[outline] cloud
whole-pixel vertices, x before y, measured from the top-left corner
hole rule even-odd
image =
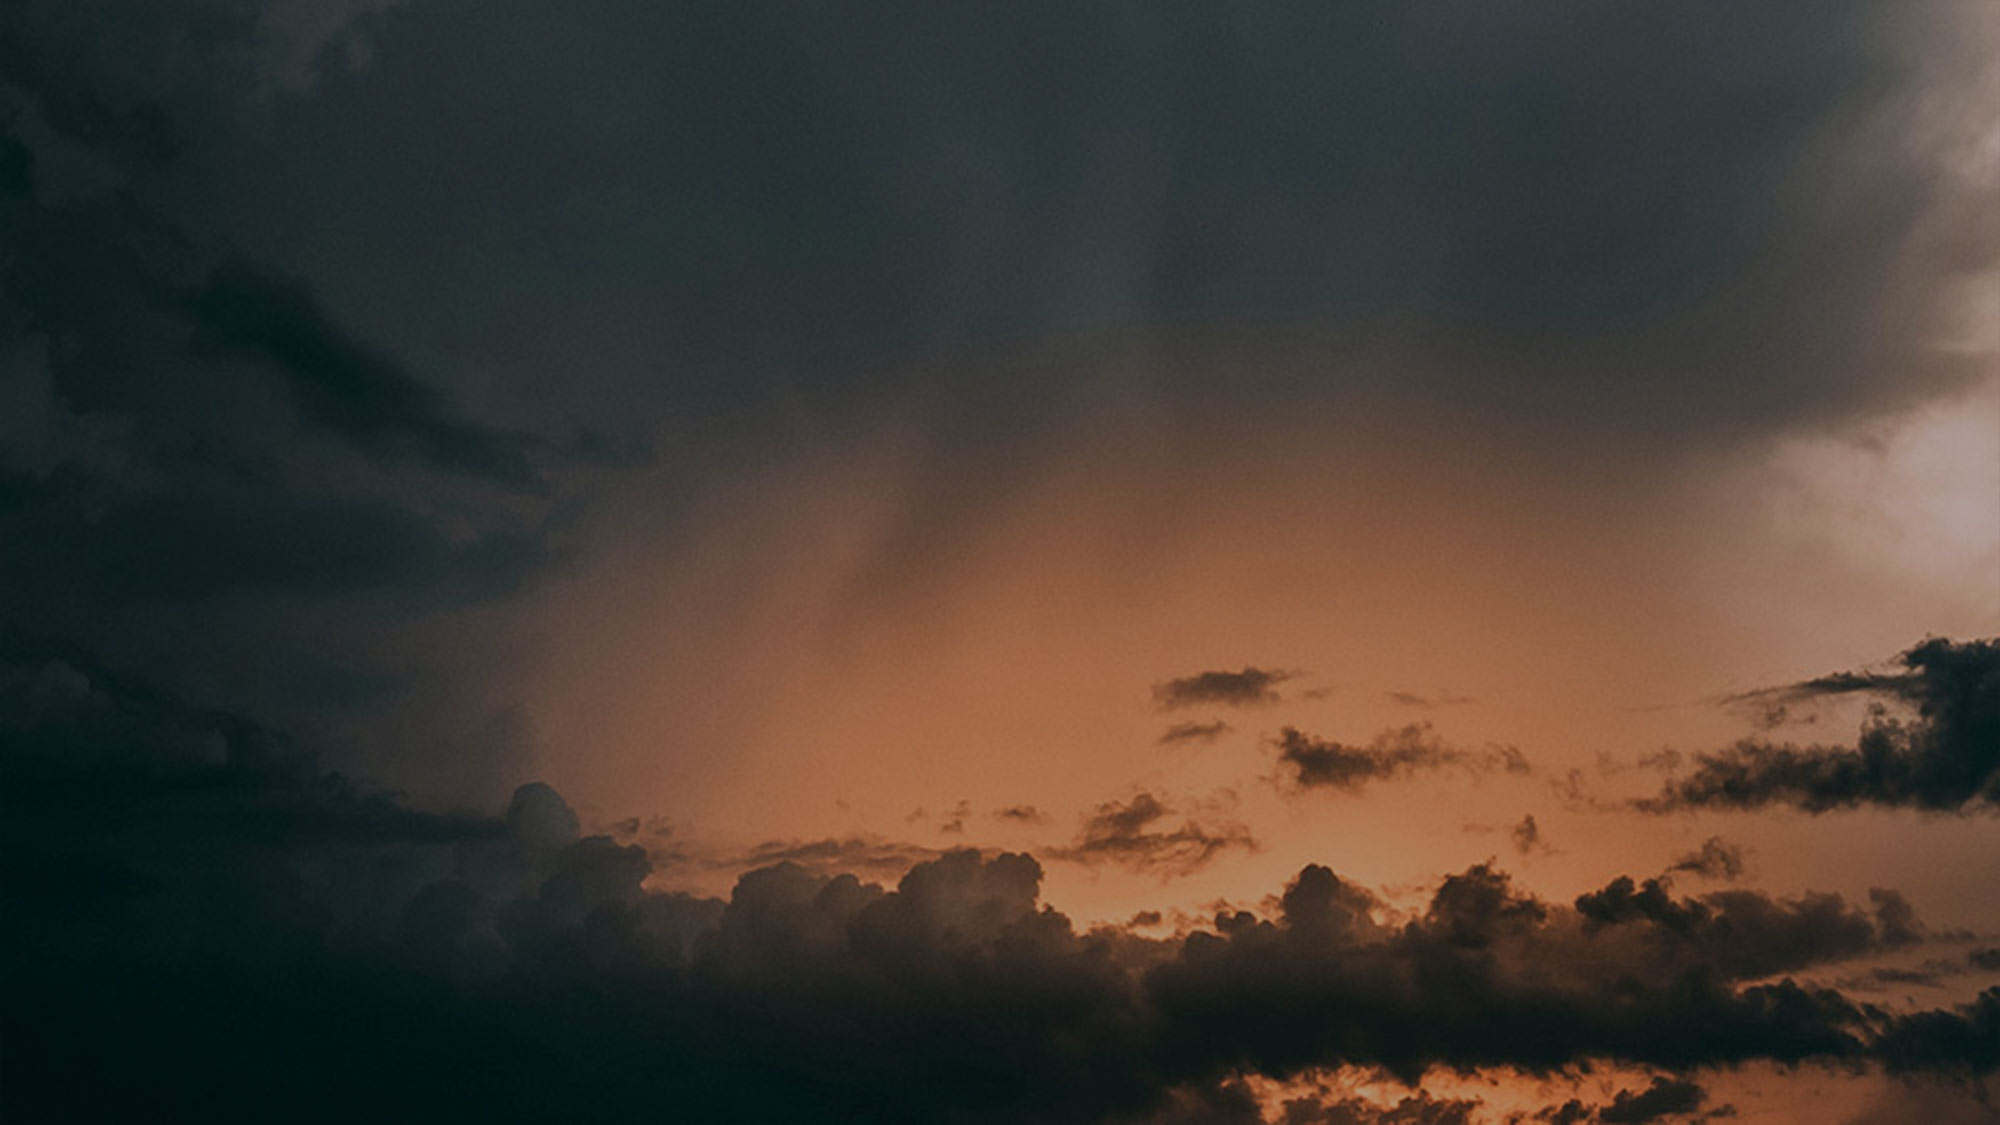
[[[1417,773],[1460,767],[1478,773],[1501,771],[1515,775],[1531,772],[1532,767],[1515,747],[1493,747],[1475,753],[1446,744],[1427,722],[1383,730],[1364,747],[1320,739],[1288,726],[1283,729],[1277,741],[1280,765],[1289,772],[1288,780],[1300,789],[1332,789],[1357,793],[1370,782],[1407,777]]]
[[[1047,815],[1034,805],[1015,805],[1000,808],[993,811],[991,815],[996,819],[1021,824],[1039,824],[1046,823],[1048,819]]]
[[[1556,1125],[1638,1125],[1670,1119],[1689,1121],[1733,1117],[1736,1108],[1726,1104],[1703,1111],[1709,1100],[1709,1091],[1698,1082],[1683,1076],[1655,1075],[1647,1087],[1638,1090],[1626,1089],[1617,1092],[1610,1103],[1592,1106],[1574,1098],[1559,1106],[1546,1107],[1533,1115],[1532,1119]]]
[[[1272,918],[1231,913],[1173,943],[1075,927],[1040,901],[1036,861],[854,838],[772,840],[726,901],[663,893],[644,849],[591,834],[552,788],[523,787],[503,815],[418,805],[328,769],[329,747],[470,774],[468,756],[382,718],[426,694],[403,634],[448,608],[504,599],[561,559],[572,507],[550,443],[506,418],[591,419],[741,441],[753,459],[797,441],[769,406],[845,437],[873,409],[937,414],[917,515],[984,525],[1004,490],[1044,476],[1046,444],[1111,379],[1091,359],[973,365],[934,358],[1137,339],[1188,361],[1152,366],[1136,414],[1225,443],[1378,403],[1591,470],[1652,464],[1921,400],[1984,362],[1937,347],[1937,299],[1994,263],[1992,190],[1950,174],[1953,142],[1991,132],[1949,68],[1987,73],[1990,36],[1939,34],[1945,6],[1842,1],[1697,13],[1674,6],[1568,4],[1557,35],[1542,4],[1287,4],[1133,13],[1088,3],[979,12],[893,2],[861,12],[596,1],[484,6],[298,0],[259,15],[230,0],[20,0],[0,27],[0,450],[0,961],[14,967],[0,1011],[0,1088],[24,1119],[323,1118],[1114,1122],[1165,1110],[1244,1119],[1243,1074],[1294,1075],[1325,1065],[1548,1070],[1606,1060],[1680,1067],[1745,1059],[1880,1061],[1904,1073],[1991,1072],[1995,1001],[1893,1017],[1831,990],[1739,974],[1878,950],[1917,932],[1899,900],[1719,898],[1612,884],[1582,905],[1538,901],[1489,867],[1448,876],[1417,915],[1400,919],[1324,867],[1302,870]],[[1872,720],[1856,748],[1745,746],[1704,759],[1662,806],[1962,809],[1993,804],[1991,682],[1925,687],[1963,645],[1925,667],[1800,686],[1915,707],[1914,721]],[[1250,843],[1238,825],[1142,795],[1087,819],[1076,849],[1166,870]],[[1521,760],[1390,734],[1356,748],[1287,731],[1297,785],[1347,789],[1432,768],[1513,769]],[[1224,707],[1275,699],[1278,674],[1210,686]],[[877,886],[836,868],[870,864],[901,879]],[[646,498],[700,492],[692,468]]]
[[[1201,869],[1228,851],[1255,851],[1260,846],[1248,829],[1215,806],[1193,808],[1188,815],[1143,790],[1127,801],[1106,801],[1087,816],[1073,844],[1045,851],[1052,858],[1087,864],[1107,863],[1166,876],[1185,874]],[[1169,827],[1177,817],[1181,820],[1177,827]]]
[[[891,6],[854,25],[805,8],[710,17],[610,0],[572,4],[563,18],[519,4],[486,15],[369,0],[289,0],[246,16],[218,0],[182,0],[136,20],[59,0],[17,4],[6,63],[45,115],[122,152],[168,154],[194,217],[259,233],[350,293],[372,277],[405,281],[424,301],[373,315],[439,351],[487,337],[506,380],[567,354],[591,371],[627,356],[658,356],[661,371],[598,406],[611,417],[639,395],[651,406],[721,414],[797,371],[815,402],[883,392],[882,358],[1015,340],[1198,329],[1311,341],[1345,329],[1431,351],[1403,392],[1440,402],[1463,394],[1488,424],[1676,440],[1773,429],[1905,399],[1950,377],[1927,346],[1926,300],[1992,256],[1975,217],[1991,196],[1952,171],[1953,143],[1986,124],[1960,82],[1982,60],[1943,4],[1899,4],[1891,30],[1929,49],[1885,51],[1878,7],[1850,0],[1769,14],[1578,8],[1565,37],[1542,36],[1536,5],[1459,3],[1424,12],[1374,0],[1335,14],[1288,3],[1229,13],[1160,11],[1132,21],[1101,5],[991,17]],[[1295,413],[1368,381],[1351,369],[1286,383],[1239,369],[1162,375],[1162,396],[1187,411]],[[537,41],[545,73],[596,100],[587,132],[563,99],[522,97],[505,51]],[[1027,378],[1012,386],[947,385],[1013,426],[1051,383]],[[459,107],[512,100],[507,134],[462,128]],[[1034,100],[1035,81],[1057,59],[1070,67],[1065,112]],[[774,374],[711,373],[703,365],[762,347]],[[832,245],[804,236],[830,215],[843,233]],[[1860,186],[1836,200],[1813,188],[1835,176]],[[442,72],[432,62],[454,44],[468,63]],[[632,313],[642,307],[683,309],[663,325]],[[565,394],[572,405],[604,388],[601,376]],[[283,129],[256,109],[279,91]],[[1719,31],[1741,54],[1712,50]]]
[[[1510,830],[1509,835],[1516,852],[1524,857],[1538,853],[1545,854],[1554,854],[1554,850],[1547,842],[1533,814],[1528,814]]]
[[[438,391],[414,378],[385,352],[356,341],[332,323],[303,283],[238,257],[218,264],[187,301],[186,312],[195,329],[195,347],[250,356],[267,363],[284,376],[304,414],[361,449],[380,455],[412,457],[439,469],[476,475],[511,488],[535,489],[543,482],[527,456],[537,443],[529,435],[504,433],[452,416]]]
[[[1154,699],[1163,710],[1203,705],[1247,707],[1271,704],[1280,701],[1281,697],[1275,689],[1277,685],[1297,677],[1299,673],[1246,667],[1238,671],[1207,671],[1157,684],[1153,689]]]
[[[208,141],[268,122],[266,32],[284,35],[303,51],[380,3],[290,0],[258,14],[202,0],[174,0],[130,21],[95,5],[16,5],[0,34],[0,242],[9,246],[0,299],[0,633],[145,678],[218,708],[256,715],[327,758],[399,737],[405,745],[369,771],[489,800],[533,741],[513,702],[464,673],[476,660],[462,652],[411,657],[412,635],[449,612],[512,600],[557,566],[560,531],[587,473],[551,440],[481,416],[493,388],[451,385],[434,350],[421,365],[406,362],[408,336],[356,312],[324,280],[240,222],[245,196],[206,215],[182,191],[215,170]],[[479,753],[422,729],[497,730],[510,717],[519,732],[486,740]],[[224,179],[256,194],[265,164],[255,161]],[[420,320],[432,313],[415,300],[400,303]]]
[[[1186,722],[1173,724],[1162,733],[1158,740],[1159,745],[1173,745],[1192,742],[1210,743],[1234,728],[1221,719],[1209,722]]]
[[[1657,1075],[1648,1087],[1641,1091],[1621,1090],[1615,1095],[1612,1102],[1598,1110],[1597,1119],[1603,1125],[1643,1125],[1673,1116],[1695,1114],[1707,1102],[1708,1092],[1701,1084],[1687,1079]]]
[[[960,835],[964,833],[966,820],[972,815],[972,806],[969,800],[961,799],[943,814],[937,831],[943,834]]]
[[[1882,1060],[1891,1073],[1928,1073],[1986,1075],[2000,1068],[2000,987],[1985,989],[1970,1003],[1952,1009],[1914,1013],[1890,1019],[1874,1050]]]
[[[1640,922],[1652,954],[1672,959],[1697,958],[1733,979],[1762,978],[1907,947],[1923,939],[1907,901],[1891,890],[1871,891],[1872,912],[1865,912],[1833,894],[1809,894],[1795,900],[1780,900],[1750,891],[1722,891],[1692,898],[1673,899],[1664,881],[1652,878],[1639,885],[1622,876],[1601,889],[1578,896],[1574,906],[1586,929],[1594,933]]]
[[[1239,1075],[1284,1078],[1342,1066],[1381,1067],[1412,1083],[1433,1068],[1550,1074],[1597,1061],[1680,1070],[1754,1060],[1881,1062],[1901,1073],[1991,1072],[1997,991],[1968,1006],[1897,1016],[1773,975],[1844,963],[1918,940],[1906,904],[1884,891],[1866,912],[1829,895],[1777,900],[1742,890],[1676,900],[1659,885],[1617,881],[1568,905],[1535,899],[1488,865],[1444,877],[1424,907],[1403,916],[1325,866],[1308,865],[1281,891],[1268,917],[1227,909],[1183,936],[1159,941],[1117,928],[1081,932],[1040,900],[1041,867],[1030,856],[957,850],[921,858],[888,887],[784,860],[743,873],[726,901],[660,891],[646,850],[589,834],[554,789],[523,785],[502,815],[426,812],[322,772],[253,723],[58,662],[13,665],[0,688],[0,895],[8,914],[0,955],[38,970],[10,984],[0,1070],[13,1109],[31,1119],[241,1120],[271,1104],[307,1105],[329,1119],[415,1114],[440,1118],[660,1114],[699,1120],[1123,1122],[1174,1112],[1242,1111]],[[1185,864],[1248,841],[1174,815],[1146,793],[1089,817],[1079,845],[1114,862]],[[875,841],[777,844],[763,853],[836,864],[876,853]],[[1450,1120],[1441,1100],[1413,1093],[1385,1121]],[[1363,1109],[1337,1102],[1300,1109],[1307,1120],[1348,1120]]]
[[[1475,698],[1444,692],[1434,696],[1427,696],[1406,692],[1396,691],[1387,693],[1385,698],[1399,705],[1418,709],[1429,710],[1478,703]]]
[[[1697,850],[1677,857],[1668,868],[1669,872],[1687,872],[1711,879],[1735,879],[1742,875],[1745,869],[1744,852],[1740,846],[1727,843],[1719,837],[1710,836]]]
[[[1503,1121],[1515,1124],[1537,1120],[1555,1125],[1637,1125],[1666,1120],[1690,1120],[1734,1116],[1734,1108],[1726,1105],[1703,1111],[1709,1097],[1707,1089],[1693,1079],[1659,1074],[1646,1088],[1619,1090],[1608,1104],[1590,1105],[1577,1098],[1527,1114],[1515,1110],[1504,1116],[1476,1098],[1442,1098],[1423,1091],[1389,1102],[1373,1101],[1358,1097],[1307,1096],[1286,1100],[1275,1125],[1474,1125],[1479,1122]],[[1250,1116],[1249,1121],[1262,1122],[1262,1118]]]
[[[1195,1038],[1181,1047],[1282,1070],[1285,1060],[1338,1058],[1413,1078],[1431,1064],[1463,1068],[1504,1065],[1541,1073],[1584,1055],[1676,1069],[1751,1059],[1861,1058],[1871,1052],[1866,1011],[1836,993],[1791,982],[1753,983],[1775,969],[1836,962],[1880,949],[1886,937],[1870,920],[1837,903],[1743,902],[1691,908],[1704,921],[1690,929],[1670,914],[1639,914],[1605,926],[1587,897],[1574,911],[1515,893],[1506,876],[1485,866],[1446,878],[1421,916],[1403,929],[1386,931],[1350,906],[1332,914],[1332,921],[1307,924],[1292,902],[1319,903],[1339,894],[1344,884],[1323,869],[1308,868],[1288,895],[1285,912],[1269,923],[1244,915],[1219,917],[1217,933],[1189,936],[1182,956],[1151,971],[1154,992],[1177,1032]],[[1829,917],[1841,922],[1846,941],[1828,941],[1817,928]]]
[[[1278,1125],[1473,1125],[1484,1104],[1475,1099],[1435,1097],[1419,1090],[1386,1106],[1355,1097],[1335,1099],[1301,1098],[1286,1100]]]
[[[874,875],[894,875],[941,854],[939,849],[872,835],[858,835],[807,840],[771,840],[742,852],[711,857],[704,861],[708,867],[723,870],[744,870],[787,862],[812,871],[837,873],[852,872]]]
[[[2000,640],[1954,641],[1938,638],[1924,641],[1900,655],[1901,670],[1877,673],[1839,673],[1772,690],[1791,700],[1860,694],[1913,711],[1912,717],[1898,719],[1881,706],[1865,722],[1854,747],[1800,746],[1747,740],[1720,752],[1696,755],[1689,776],[1669,780],[1657,796],[1636,801],[1634,806],[1653,813],[1690,809],[1756,809],[1778,804],[1816,813],[1867,806],[1943,812],[1990,811],[2000,799]]]

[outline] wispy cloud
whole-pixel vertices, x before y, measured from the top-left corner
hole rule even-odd
[[[1207,671],[1166,681],[1154,686],[1153,695],[1160,708],[1169,710],[1202,705],[1241,707],[1262,706],[1280,701],[1277,685],[1295,679],[1301,673],[1263,669],[1252,666],[1236,671]]]
[[[1086,864],[1108,863],[1138,871],[1168,875],[1186,874],[1200,869],[1230,851],[1256,851],[1260,845],[1247,827],[1230,815],[1225,802],[1210,802],[1183,808],[1167,804],[1151,793],[1142,791],[1128,800],[1103,802],[1085,819],[1073,844],[1044,851],[1051,858]]]
[[[1186,722],[1173,724],[1162,733],[1158,740],[1159,745],[1171,745],[1191,743],[1211,743],[1233,728],[1227,722],[1216,720],[1209,722]]]
[[[1533,768],[1517,748],[1499,745],[1472,752],[1446,743],[1427,722],[1384,730],[1363,746],[1314,737],[1290,726],[1283,728],[1277,742],[1281,767],[1287,772],[1286,780],[1300,789],[1330,789],[1357,793],[1371,782],[1407,777],[1417,773],[1457,768],[1483,773],[1500,771],[1511,774],[1528,774]]]

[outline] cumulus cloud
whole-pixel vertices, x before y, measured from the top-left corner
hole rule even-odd
[[[1868,806],[1942,812],[1991,811],[2000,800],[2000,641],[1985,639],[1960,642],[1934,637],[1900,655],[1900,669],[1886,672],[1839,673],[1772,690],[1785,698],[1803,700],[1858,693],[1878,701],[1853,747],[1743,742],[1720,752],[1695,755],[1689,776],[1669,780],[1658,795],[1634,803],[1649,812],[1689,809],[1756,809],[1780,804],[1815,813]],[[1886,704],[1910,712],[1899,717]]]
[[[1297,677],[1298,673],[1263,669],[1252,666],[1236,671],[1206,671],[1165,681],[1153,687],[1155,702],[1164,710],[1203,705],[1246,707],[1270,704],[1281,700],[1276,686]]]

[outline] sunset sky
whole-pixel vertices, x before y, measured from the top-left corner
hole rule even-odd
[[[1214,4],[677,3],[643,0],[15,0],[0,6],[0,1117],[19,1122],[587,1121],[1337,1125],[1938,1124],[2000,1120],[2000,88],[2000,4],[1979,0],[1645,3],[1596,0],[1331,0]]]

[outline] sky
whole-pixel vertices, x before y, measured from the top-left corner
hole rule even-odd
[[[1982,1122],[2000,1114],[2000,8],[1981,0],[1646,4],[1589,0],[763,5],[592,0],[9,0],[0,19],[0,1115],[26,1122],[597,1120],[1283,1125]]]

